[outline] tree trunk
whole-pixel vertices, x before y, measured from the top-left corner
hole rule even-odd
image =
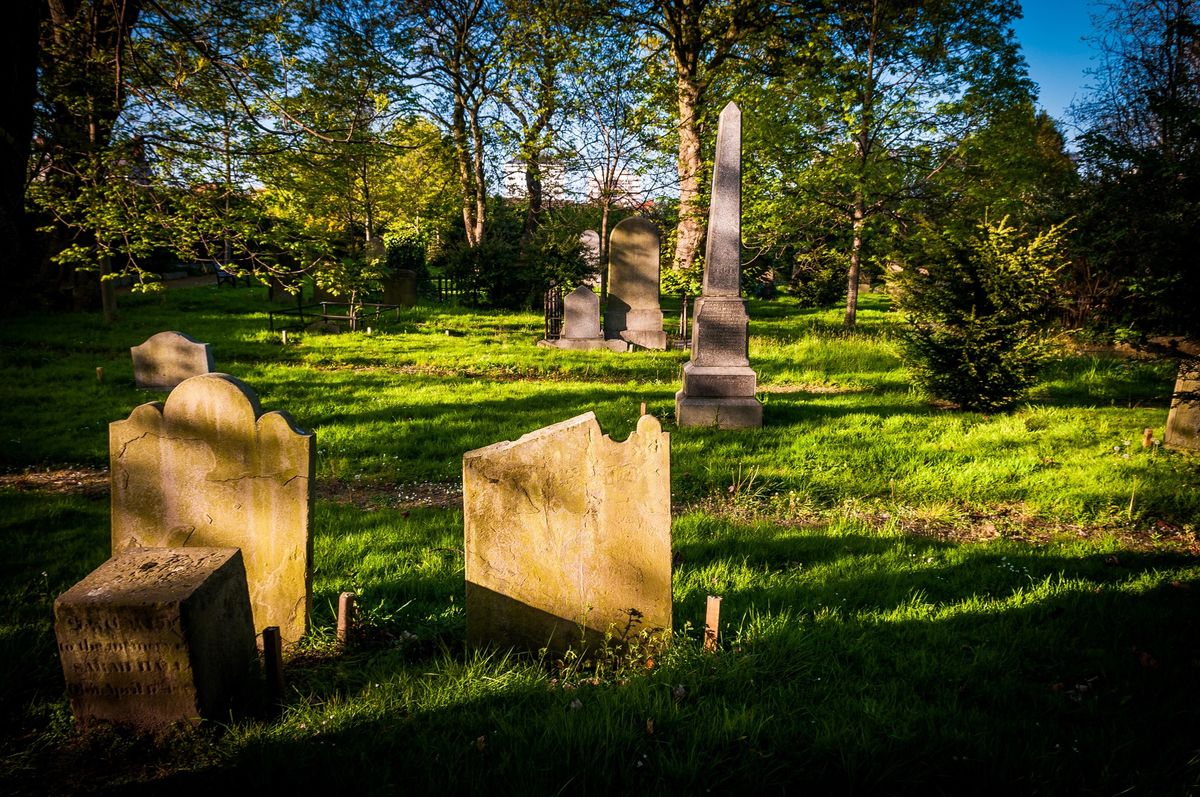
[[[599,232],[598,265],[600,276],[600,299],[603,304],[607,296],[608,276],[608,232],[611,200],[606,198],[601,200],[601,228]]]
[[[844,325],[848,327],[855,327],[863,238],[863,229],[865,218],[865,212],[863,199],[860,193],[855,199],[852,228],[853,232],[848,281],[846,308],[844,320]]]
[[[38,30],[43,4],[35,0],[19,0],[10,7],[6,23],[0,31],[0,159],[0,241],[6,254],[0,261],[0,279],[7,287],[1,305],[20,306],[28,296],[30,276],[34,271],[30,232],[23,207],[33,126],[39,44]]]
[[[106,256],[101,259],[99,287],[103,320],[105,324],[112,324],[117,319],[117,304],[114,281],[104,278],[112,273],[110,257]]]
[[[484,159],[484,139],[481,125],[479,119],[479,108],[477,106],[471,109],[470,119],[473,150],[472,172],[474,187],[474,213],[473,246],[477,246],[483,242],[486,214],[486,181]]]
[[[701,146],[697,114],[702,90],[695,79],[681,72],[677,79],[677,90],[679,121],[679,151],[677,165],[680,188],[676,248],[673,265],[676,270],[690,269],[694,264],[705,233],[706,209],[699,204],[702,171]]]

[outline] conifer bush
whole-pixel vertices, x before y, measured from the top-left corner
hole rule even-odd
[[[931,235],[926,248],[926,266],[906,269],[897,275],[897,302],[909,323],[902,335],[902,352],[913,378],[930,395],[953,403],[964,409],[990,411],[1009,408],[1035,384],[1040,368],[1052,353],[1057,336],[1053,331],[1055,312],[1060,303],[1059,274],[1065,263],[1062,225],[1032,235],[1014,227],[1005,218],[995,223],[985,222],[964,242],[947,233]]]

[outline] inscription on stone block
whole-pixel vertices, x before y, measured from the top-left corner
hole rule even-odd
[[[735,297],[704,297],[697,301],[694,319],[694,331],[692,345],[692,362],[697,365],[710,366],[748,366],[748,318],[743,301]]]
[[[257,655],[244,569],[240,551],[230,548],[182,548],[174,549],[132,549],[113,557],[55,601],[55,630],[68,694],[76,720],[83,725],[99,720],[153,727],[205,717],[219,717],[246,703],[255,678]]]
[[[669,437],[651,415],[642,416],[634,433],[622,444],[603,434],[592,412],[523,436],[515,442],[504,442],[464,454],[464,514],[467,594],[467,632],[469,644],[560,650],[573,645],[593,646],[608,636],[618,641],[671,628],[671,575]]]
[[[239,547],[243,553],[256,632],[268,626],[279,626],[285,643],[295,643],[306,630],[311,596],[311,529],[315,436],[297,429],[286,412],[263,412],[255,395],[245,384],[227,374],[210,374],[186,380],[165,401],[137,406],[127,420],[110,423],[110,470],[112,501],[112,543],[114,554],[131,547]]]
[[[160,390],[170,390],[186,379],[213,371],[213,359],[209,344],[199,342],[179,332],[169,331],[155,334],[141,344],[130,348],[132,358],[135,382],[138,388]]]

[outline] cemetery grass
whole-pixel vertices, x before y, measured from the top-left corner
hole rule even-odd
[[[91,315],[17,316],[0,329],[0,373],[6,386],[0,525],[9,548],[0,570],[5,615],[0,626],[0,781],[7,793],[191,790],[271,784],[369,792],[727,792],[746,787],[846,792],[1186,793],[1200,786],[1200,564],[1196,536],[1200,474],[1197,457],[1140,445],[1143,427],[1161,436],[1173,374],[1172,364],[1095,354],[1063,356],[1025,405],[991,417],[941,408],[910,389],[892,338],[898,321],[880,296],[866,296],[858,330],[844,332],[836,312],[802,310],[787,301],[751,304],[752,358],[766,405],[764,430],[738,433],[675,428],[670,418],[683,352],[616,354],[535,349],[540,317],[449,308],[416,308],[366,334],[293,334],[285,347],[267,328],[260,291],[198,288],[124,300],[122,320],[107,328]],[[108,552],[107,496],[39,487],[26,472],[103,469],[107,458],[107,425],[158,394],[134,390],[127,348],[166,328],[212,343],[218,368],[248,381],[268,409],[285,408],[319,439],[313,634],[288,662],[284,710],[152,737],[72,731],[49,620],[52,599],[104,560]],[[591,410],[616,440],[630,433],[643,400],[672,434],[675,642],[663,650],[634,649],[578,660],[463,653],[461,453]],[[361,627],[345,649],[332,640],[336,596],[346,589],[360,595]],[[723,642],[715,656],[700,652],[698,628],[708,594],[723,595]]]

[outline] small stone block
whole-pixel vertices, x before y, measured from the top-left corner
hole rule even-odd
[[[676,424],[681,427],[714,427],[722,429],[734,429],[757,428],[762,427],[763,405],[755,398],[714,398],[692,397],[684,394],[682,390],[676,394]]]
[[[686,395],[694,397],[732,397],[751,398],[755,396],[757,384],[756,373],[750,367],[712,367],[698,366],[688,362],[683,369],[683,391]]]
[[[131,347],[135,384],[140,389],[171,390],[186,379],[214,371],[213,360],[209,344],[199,342],[179,332],[169,331],[155,334],[138,346]]]
[[[113,557],[55,600],[55,630],[66,686],[76,721],[85,726],[99,720],[155,729],[175,722],[227,716],[229,710],[244,707],[257,676],[257,651],[241,551],[234,548],[143,548],[129,550]]]

